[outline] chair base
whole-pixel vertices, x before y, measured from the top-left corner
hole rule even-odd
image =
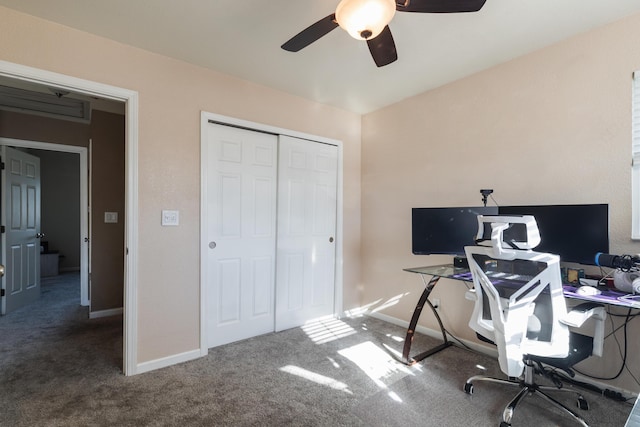
[[[537,384],[533,381],[534,369],[533,365],[525,365],[524,380],[501,379],[480,375],[470,377],[466,382],[464,386],[464,391],[468,394],[473,394],[473,381],[485,381],[520,387],[520,390],[504,409],[501,422],[499,427],[509,427],[516,408],[528,395],[536,395],[557,407],[570,416],[584,427],[588,427],[586,421],[575,412],[563,404],[547,394],[545,390],[572,392],[577,394],[577,404],[580,409],[588,410],[588,403],[578,391],[574,390],[548,386],[542,386]]]

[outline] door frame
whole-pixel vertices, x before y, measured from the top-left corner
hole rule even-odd
[[[88,254],[89,243],[81,239],[84,237],[89,237],[88,218],[89,209],[88,194],[88,163],[87,148],[83,147],[50,143],[36,141],[7,138],[0,137],[0,145],[52,151],[79,154],[80,180],[80,232],[81,238],[80,265],[81,299],[80,304],[83,306],[89,306],[89,261]]]
[[[206,286],[207,282],[207,266],[203,260],[207,258],[205,254],[208,249],[207,232],[207,223],[202,219],[206,218],[205,203],[207,192],[207,168],[206,159],[208,159],[208,125],[210,121],[220,124],[278,135],[285,135],[318,143],[323,143],[337,146],[338,150],[336,230],[335,277],[334,308],[334,315],[340,316],[343,311],[343,145],[342,141],[259,123],[203,111],[201,111],[201,177],[200,216],[201,220],[200,249],[200,351],[202,356],[208,355],[207,334]]]
[[[125,103],[125,252],[124,263],[123,364],[123,373],[128,376],[137,374],[139,369],[137,359],[138,327],[137,291],[138,287],[138,236],[137,227],[139,214],[138,203],[138,92],[130,90],[31,67],[0,60],[0,76],[16,79],[33,83],[65,89],[87,95]]]

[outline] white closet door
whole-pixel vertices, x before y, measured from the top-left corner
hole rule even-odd
[[[209,123],[207,154],[206,199],[207,243],[205,261],[207,265],[206,284],[207,295],[208,343],[211,347],[274,331],[274,310],[276,222],[277,160],[277,136]]]
[[[286,136],[279,136],[278,217],[276,296],[276,331],[303,325],[306,321],[334,314],[335,274],[335,251],[337,191],[337,158],[338,150],[336,146],[308,141]]]

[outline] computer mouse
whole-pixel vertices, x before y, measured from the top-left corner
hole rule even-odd
[[[586,286],[581,286],[577,288],[576,293],[583,296],[592,296],[601,294],[602,292],[596,288],[592,286],[588,286],[584,285]]]

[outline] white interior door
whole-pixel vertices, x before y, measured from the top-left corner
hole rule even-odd
[[[276,331],[303,325],[306,321],[334,314],[335,276],[335,253],[338,150],[336,146],[304,140],[287,136],[279,136],[278,218],[276,293]]]
[[[36,157],[3,145],[1,151],[5,166],[2,172],[3,191],[2,210],[2,223],[5,227],[5,231],[2,235],[2,262],[5,266],[6,272],[3,281],[4,296],[2,300],[2,314],[6,314],[19,308],[39,298],[40,294],[40,245],[39,241],[40,231],[40,159]]]
[[[274,331],[274,302],[276,226],[277,156],[277,136],[214,124],[208,124],[207,159],[205,207],[206,217],[206,247],[202,248],[206,256],[207,323],[208,346],[211,347]]]

